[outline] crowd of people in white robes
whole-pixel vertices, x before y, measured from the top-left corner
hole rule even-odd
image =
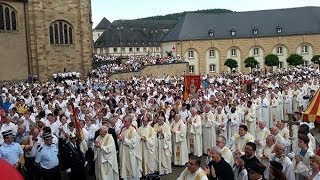
[[[188,161],[188,155],[192,154],[198,156],[207,155],[211,147],[218,146],[221,150],[222,157],[233,167],[239,162],[239,155],[244,155],[246,144],[251,141],[257,146],[256,155],[260,162],[269,168],[269,161],[273,159],[281,163],[287,179],[301,179],[310,177],[315,173],[310,161],[316,153],[319,142],[319,128],[316,123],[302,122],[302,114],[319,88],[319,70],[311,67],[300,67],[273,73],[249,75],[241,74],[237,77],[222,73],[214,76],[203,74],[201,88],[195,93],[189,95],[188,99],[183,100],[183,75],[155,77],[147,76],[133,77],[129,80],[108,81],[101,70],[95,71],[98,75],[81,79],[76,78],[71,81],[23,83],[18,84],[6,83],[1,84],[1,118],[6,120],[1,122],[1,132],[11,129],[17,135],[19,126],[25,127],[25,132],[30,133],[36,128],[41,132],[43,127],[50,127],[52,133],[57,139],[61,138],[68,139],[70,133],[75,133],[73,104],[77,112],[86,145],[81,148],[82,152],[91,149],[94,153],[96,179],[103,179],[136,179],[157,172],[161,175],[172,173],[172,166],[184,166]],[[247,85],[243,84],[243,78],[252,81],[249,92]],[[110,129],[114,130],[116,137],[110,136]],[[99,129],[100,136],[94,136]],[[278,155],[276,147],[280,148]],[[114,151],[118,145],[118,151]]]

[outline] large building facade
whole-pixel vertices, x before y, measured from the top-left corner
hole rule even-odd
[[[288,68],[286,60],[290,55],[296,53],[302,56],[306,64],[312,64],[311,60],[314,55],[320,54],[320,26],[318,22],[320,22],[320,7],[303,7],[299,8],[269,10],[233,13],[213,14],[188,14],[178,22],[162,41],[161,45],[164,56],[166,51],[171,51],[174,56],[183,56],[189,64],[189,73],[207,73],[211,74],[225,72],[229,70],[223,63],[228,59],[235,59],[238,63],[237,71],[249,72],[249,69],[245,67],[244,60],[249,57],[254,57],[259,63],[259,67],[264,68],[264,59],[267,54],[274,54],[278,55],[280,62],[279,67]]]
[[[105,17],[94,30],[94,34],[98,34],[104,29],[103,32],[94,43],[94,50],[96,54],[107,56],[123,56],[140,55],[144,55],[148,54],[154,56],[162,56],[161,51],[162,52],[160,44],[161,39],[163,38],[176,23],[178,21],[172,20],[119,20],[115,21],[105,29],[101,27],[106,27],[107,22]]]
[[[91,69],[92,51],[92,33],[91,10],[91,0],[12,0],[0,0],[0,64],[0,80],[18,80],[27,79],[28,75],[37,75],[42,80],[46,80],[51,77],[53,73],[57,72],[72,71],[77,71],[84,75]]]

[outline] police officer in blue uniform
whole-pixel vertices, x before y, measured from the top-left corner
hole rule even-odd
[[[21,160],[22,162],[23,156],[23,151],[19,143],[13,142],[14,140],[12,130],[8,130],[3,132],[2,133],[4,140],[4,142],[2,146],[0,146],[0,158],[4,159],[5,160],[16,168],[19,169],[20,165]]]
[[[58,148],[56,144],[52,143],[52,137],[51,133],[45,133],[43,136],[44,143],[42,147],[39,148],[36,154],[35,161],[40,168],[41,170],[41,175],[43,179],[44,180],[60,180],[61,176],[60,175],[58,154]]]

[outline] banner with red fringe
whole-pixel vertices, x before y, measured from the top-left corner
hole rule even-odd
[[[185,75],[184,78],[184,90],[183,99],[186,100],[188,99],[190,95],[194,96],[200,88],[201,83],[201,79],[200,75]]]

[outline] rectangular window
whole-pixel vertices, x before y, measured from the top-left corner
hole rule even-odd
[[[210,64],[209,67],[209,71],[212,72],[216,72],[216,65],[214,64]]]
[[[140,48],[138,46],[136,49],[136,52],[140,52]]]
[[[125,53],[125,48],[121,48],[123,53],[124,51]]]
[[[132,52],[133,50],[134,49],[130,47],[129,50],[129,52]]]
[[[209,53],[209,57],[215,57],[215,50],[210,50]]]
[[[254,52],[253,55],[255,56],[259,56],[259,48],[254,48]]]
[[[277,53],[278,55],[282,55],[283,51],[283,48],[281,47],[277,47]]]
[[[237,56],[236,51],[237,53],[236,49],[231,49],[231,56]]]
[[[189,59],[193,59],[194,57],[194,51],[188,51],[188,57]]]
[[[115,48],[117,47],[113,48],[113,52],[117,53],[115,52],[117,52],[117,48]]]
[[[147,50],[145,46],[143,49],[143,52],[147,52]]]
[[[308,46],[302,46],[302,53],[304,54],[308,54]]]
[[[283,68],[283,62],[279,62],[279,68]]]
[[[195,73],[195,69],[194,65],[190,65],[192,66],[189,66],[189,73]]]

